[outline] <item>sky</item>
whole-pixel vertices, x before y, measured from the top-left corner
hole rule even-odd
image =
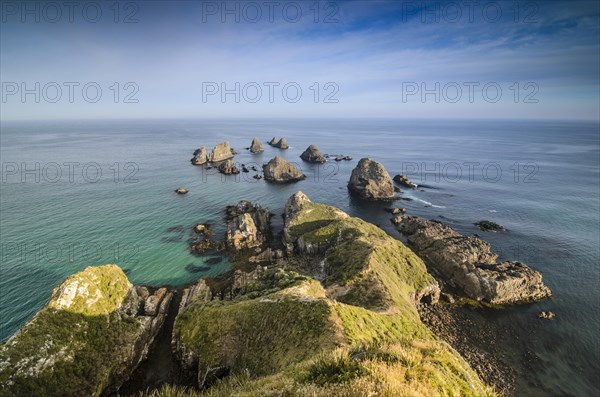
[[[44,2],[2,1],[0,30],[1,120],[160,118],[308,118],[313,117],[559,119],[600,120],[600,2],[596,1],[326,1],[100,1]]]

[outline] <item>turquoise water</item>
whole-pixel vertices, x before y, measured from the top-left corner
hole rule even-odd
[[[498,336],[506,341],[506,354],[521,375],[517,390],[530,395],[598,395],[599,360],[599,249],[600,143],[597,123],[397,120],[166,120],[144,121],[1,122],[2,180],[0,198],[2,263],[0,270],[0,339],[6,339],[45,303],[53,289],[67,276],[89,265],[119,263],[134,283],[183,285],[205,274],[219,274],[229,267],[226,261],[210,266],[208,271],[193,273],[185,268],[203,265],[203,259],[190,254],[187,241],[191,227],[197,222],[210,222],[222,233],[221,216],[223,207],[245,198],[271,208],[278,227],[286,198],[300,189],[314,200],[330,204],[382,226],[397,238],[382,204],[360,202],[348,196],[346,184],[358,158],[369,156],[383,163],[392,175],[404,170],[415,183],[426,185],[423,191],[405,192],[404,196],[414,200],[396,202],[415,215],[444,220],[462,232],[482,234],[504,258],[524,261],[542,271],[555,296],[551,301],[487,313],[488,321],[511,332]],[[239,152],[235,162],[260,165],[277,154],[301,166],[308,179],[293,185],[279,186],[252,179],[253,173],[225,177],[189,164],[194,149],[204,144],[209,148],[226,139]],[[325,153],[352,155],[354,161],[332,162],[319,166],[302,163],[298,156],[312,142]],[[263,154],[251,155],[245,150],[254,135],[265,142],[275,136],[285,136],[292,148],[282,151],[266,146]],[[484,219],[495,221],[509,228],[508,233],[481,233],[471,223]],[[553,322],[540,322],[535,315],[541,310],[553,310],[559,318]],[[181,185],[191,192],[181,197],[172,191]],[[70,179],[68,162],[77,163]]]

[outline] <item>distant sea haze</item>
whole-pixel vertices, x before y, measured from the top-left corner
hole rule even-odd
[[[259,203],[277,214],[272,223],[280,227],[282,210],[288,197],[300,189],[314,201],[327,203],[382,227],[391,235],[401,238],[391,225],[385,203],[364,203],[349,196],[347,186],[351,171],[361,157],[370,157],[382,163],[391,175],[403,173],[420,186],[417,190],[404,189],[394,206],[405,207],[409,214],[445,221],[463,234],[476,233],[489,242],[501,258],[525,262],[540,271],[555,297],[545,302],[483,313],[488,321],[504,331],[506,358],[519,374],[517,392],[521,395],[599,395],[598,374],[600,370],[597,336],[600,324],[598,316],[599,236],[600,146],[597,123],[585,122],[466,120],[253,120],[158,120],[38,122],[2,122],[1,146],[2,180],[0,215],[2,222],[0,285],[2,296],[0,307],[1,339],[9,337],[46,302],[53,289],[67,276],[90,265],[118,263],[133,283],[182,285],[205,275],[217,275],[229,269],[226,259],[218,263],[190,254],[188,242],[193,225],[200,222],[213,224],[218,234],[224,232],[221,219],[224,207],[244,199]],[[225,140],[238,152],[233,161],[258,169],[277,154],[299,166],[308,178],[292,185],[274,185],[252,178],[255,172],[224,176],[211,169],[190,165],[193,151],[203,145],[209,149]],[[304,163],[298,156],[312,143],[326,154],[352,156],[353,161],[330,161],[321,165]],[[506,227],[508,232],[495,233],[481,232],[472,223],[488,219]],[[291,148],[282,151],[266,144],[272,137],[285,137]],[[265,152],[251,155],[246,149],[256,135],[264,145]],[[542,322],[536,317],[540,310],[551,310],[558,316],[554,322]],[[185,196],[173,191],[180,186],[190,190]]]

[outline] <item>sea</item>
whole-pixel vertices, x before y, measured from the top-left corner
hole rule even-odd
[[[0,197],[0,341],[10,337],[47,302],[53,291],[66,277],[89,266],[113,263],[120,265],[134,284],[183,286],[202,276],[215,276],[230,269],[226,259],[209,261],[190,253],[188,240],[195,223],[211,223],[217,233],[224,233],[223,209],[244,199],[271,209],[274,227],[281,227],[284,202],[299,189],[315,201],[332,205],[381,227],[399,240],[385,207],[405,207],[410,214],[446,222],[464,234],[477,234],[489,242],[502,259],[521,261],[541,271],[554,296],[543,302],[484,311],[485,321],[498,328],[504,355],[518,374],[516,394],[527,396],[600,396],[600,314],[600,127],[598,122],[495,120],[362,119],[166,119],[152,120],[2,121],[0,127],[1,182]],[[352,170],[364,156],[382,163],[391,175],[403,173],[420,186],[417,190],[403,189],[395,203],[364,202],[348,195],[347,184]],[[193,151],[203,145],[208,148],[227,140],[236,151],[235,162],[249,168],[251,172],[228,176],[190,163]],[[257,170],[277,154],[295,164],[308,176],[301,182],[278,186],[253,178]],[[330,158],[324,165],[304,163],[298,156],[312,143]],[[473,223],[486,219],[504,225],[506,232],[481,232]],[[291,147],[286,151],[265,144],[273,137],[285,137]],[[262,154],[251,154],[246,149],[257,136],[266,148]],[[548,310],[557,314],[554,321],[537,319],[538,312]],[[173,191],[180,186],[190,190],[182,196]],[[334,161],[336,155],[352,156],[352,160]]]

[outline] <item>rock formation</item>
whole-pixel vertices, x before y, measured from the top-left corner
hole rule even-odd
[[[289,183],[299,181],[305,179],[305,176],[297,167],[277,155],[265,165],[263,167],[264,178],[268,181],[278,183]]]
[[[202,147],[193,152],[194,157],[191,160],[192,164],[197,165],[202,165],[207,163],[208,162],[208,158],[207,151],[205,146],[202,146]]]
[[[234,250],[239,250],[259,247],[270,238],[270,221],[271,215],[268,210],[258,205],[254,205],[250,202],[244,200],[239,202],[236,206],[228,206],[226,209],[226,218],[228,225],[226,240],[227,247]]]
[[[182,194],[180,195],[186,194],[190,191],[188,189],[183,187],[180,187],[175,190],[175,192],[178,194]]]
[[[114,264],[96,267],[90,267],[68,278],[54,291],[48,304],[0,348],[0,395],[83,395],[96,396],[114,394],[147,355],[150,347],[165,320],[173,294],[164,287],[154,291],[142,286],[132,286],[122,270]]]
[[[316,145],[310,145],[299,157],[305,161],[312,163],[322,163],[326,162],[326,159],[320,151]]]
[[[234,174],[239,174],[240,172],[233,162],[232,159],[228,159],[220,164],[218,167],[218,171],[223,174],[227,175]]]
[[[377,200],[391,200],[395,198],[394,186],[388,173],[381,164],[369,158],[362,158],[353,170],[348,185],[350,192],[364,199]]]
[[[444,282],[473,299],[491,304],[508,304],[523,303],[541,300],[550,296],[552,291],[542,283],[542,274],[522,263],[508,261],[497,263],[498,255],[492,252],[489,244],[475,236],[463,236],[448,226],[438,221],[431,221],[412,216],[394,217],[397,229],[406,236],[411,247]]]
[[[417,184],[413,183],[408,177],[403,174],[398,174],[394,176],[393,180],[399,184],[403,186],[408,187],[412,189],[416,189],[417,188]]]
[[[214,163],[215,162],[220,162],[234,157],[234,153],[232,148],[230,146],[229,142],[226,141],[215,146],[211,153],[209,157],[209,161]]]
[[[267,143],[271,146],[282,149],[287,149],[289,148],[286,138],[283,138],[279,139],[275,137],[274,137]]]
[[[259,139],[255,137],[254,137],[251,144],[250,149],[249,149],[251,153],[259,153],[264,151],[264,149]]]
[[[490,232],[506,231],[506,229],[501,225],[497,224],[497,223],[485,220],[484,220],[477,222],[473,224],[483,231]]]

